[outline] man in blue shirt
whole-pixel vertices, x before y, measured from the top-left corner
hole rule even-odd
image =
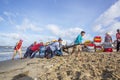
[[[78,45],[77,46],[73,47],[73,50],[71,54],[73,54],[75,51],[80,52],[82,49],[81,45],[78,44],[81,44],[82,42],[84,34],[85,36],[85,31],[81,31],[81,32],[77,37],[74,42],[74,44]]]
[[[63,55],[62,50],[62,39],[60,38],[59,37],[58,41],[53,43],[49,45],[46,51],[46,56],[48,59],[49,55],[50,53],[52,58],[54,55],[58,55],[59,56]]]

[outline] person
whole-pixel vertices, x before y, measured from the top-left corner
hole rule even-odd
[[[117,51],[116,49],[117,53],[120,49],[120,29],[117,29],[116,37],[117,41]]]
[[[30,58],[34,58],[36,54],[39,50],[41,46],[44,46],[43,42],[39,42],[41,43],[36,44],[30,48],[30,53],[29,51],[30,56],[29,54]]]
[[[104,51],[105,52],[112,52],[113,51],[112,46],[112,38],[109,33],[106,33],[105,36],[103,45]]]
[[[25,54],[28,54],[23,57],[25,58],[30,57],[28,58],[33,58],[38,51],[39,51],[39,47],[44,45],[43,44],[42,42],[35,44],[29,48],[28,52],[27,50]]]
[[[39,56],[40,58],[42,54],[44,58],[45,56],[46,46],[48,46],[44,44],[44,46],[40,46],[39,52]]]
[[[30,58],[29,54],[30,48],[38,43],[36,41],[28,47],[24,55],[24,58],[27,58],[28,55]]]
[[[112,43],[110,42],[112,42],[112,38],[109,33],[106,33],[105,39],[104,42]]]
[[[53,43],[48,46],[47,45],[45,57],[47,58],[51,58],[55,55],[61,56],[62,54],[63,56],[62,49],[62,39],[60,38],[59,37],[58,41]],[[49,57],[49,55],[50,55],[50,56]]]
[[[14,59],[15,55],[16,57],[17,52],[22,60],[22,53],[21,49],[23,40],[19,40],[19,42],[17,42],[14,48],[14,52],[12,58],[13,61]]]
[[[76,49],[79,53],[82,49],[82,46],[80,45],[82,42],[84,34],[85,36],[85,31],[81,31],[81,32],[77,37],[74,42],[75,45],[78,45],[74,47],[73,48],[71,55],[72,54],[75,52]],[[77,54],[77,56],[78,56],[78,55]]]

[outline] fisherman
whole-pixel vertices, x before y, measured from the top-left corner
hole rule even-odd
[[[73,54],[75,51],[76,49],[78,51],[77,55],[78,57],[78,53],[82,51],[82,46],[80,45],[82,42],[84,34],[85,36],[85,31],[81,31],[81,32],[77,37],[74,42],[74,44],[77,46],[74,46],[71,54]]]
[[[28,55],[24,57],[34,58],[36,54],[39,50],[40,46],[43,46],[43,42],[39,42],[41,43],[38,43],[30,47],[29,51],[26,51],[28,52],[24,54],[28,54]]]
[[[120,29],[117,29],[116,37],[117,41],[117,53],[120,49]]]
[[[109,33],[106,33],[105,39],[104,42],[108,42],[111,43],[112,42],[112,38]]]
[[[104,43],[103,44],[104,52],[112,52],[113,51],[112,46],[112,36],[111,38],[110,33],[106,33],[105,36]]]
[[[59,37],[58,41],[57,41],[53,43],[48,46],[47,45],[46,53],[45,57],[47,58],[51,58],[55,55],[61,56],[62,54],[63,56],[62,49],[62,39],[60,38]],[[49,57],[49,55],[50,55],[50,56]]]
[[[30,58],[29,52],[31,47],[37,44],[36,40],[35,42],[28,47],[25,54],[24,53],[24,58],[27,58],[29,56]]]
[[[14,48],[14,52],[12,58],[13,61],[14,59],[15,55],[16,57],[17,52],[22,60],[22,53],[21,49],[23,40],[19,40],[19,42],[17,42]]]

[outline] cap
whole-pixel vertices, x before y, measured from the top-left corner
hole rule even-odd
[[[60,37],[58,40],[59,41],[63,41]]]
[[[20,39],[21,42],[24,42],[22,41],[24,40]]]
[[[120,29],[117,29],[117,31],[120,31]]]
[[[108,32],[105,34],[110,35],[110,33]]]

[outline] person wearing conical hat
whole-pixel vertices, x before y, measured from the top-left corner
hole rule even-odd
[[[112,42],[112,37],[111,37],[109,32],[108,31],[105,35],[105,39],[104,42]]]

